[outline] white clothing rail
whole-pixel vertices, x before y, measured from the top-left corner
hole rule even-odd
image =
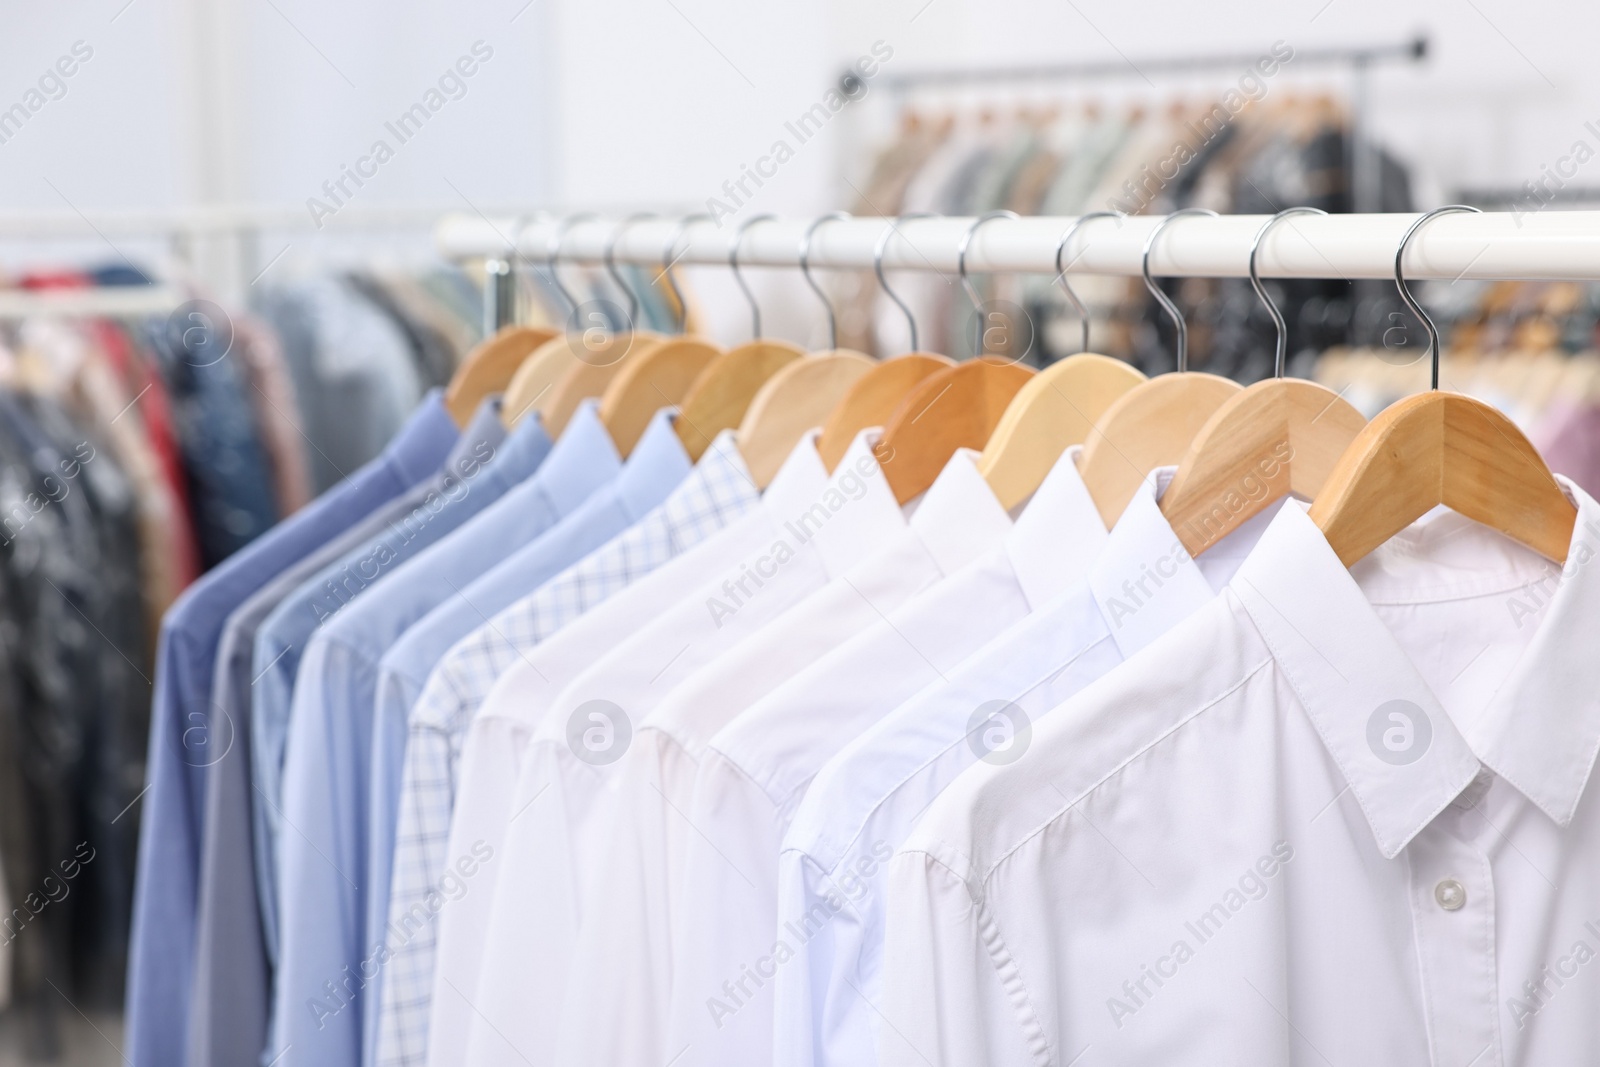
[[[168,313],[183,304],[187,298],[183,291],[173,286],[157,285],[153,286],[118,286],[95,288],[47,290],[0,290],[0,321],[49,316],[76,317],[132,317]]]
[[[138,211],[120,210],[90,210],[82,214],[72,210],[0,213],[0,240],[96,237],[96,231],[113,236],[224,235],[257,230],[317,230],[317,221],[303,205],[223,205]],[[333,230],[351,229],[428,228],[454,207],[422,204],[369,205],[356,203],[345,205],[335,214],[324,219],[322,228]],[[536,212],[523,212],[522,218],[536,218]],[[510,214],[517,209],[499,208],[498,213]]]
[[[1432,220],[1410,241],[1403,266],[1409,279],[1485,279],[1600,280],[1600,211],[1451,214]],[[1257,265],[1265,278],[1392,279],[1396,248],[1415,214],[1294,216],[1273,229],[1261,246]],[[1179,218],[1161,235],[1151,257],[1152,273],[1163,276],[1246,277],[1251,240],[1269,215]],[[521,267],[545,265],[556,221],[519,225],[517,218],[453,214],[439,221],[434,233],[440,254],[453,259],[512,259]],[[1072,218],[1033,218],[990,220],[972,239],[967,258],[968,271],[1054,274],[1056,249]],[[1077,232],[1062,259],[1071,273],[1137,276],[1140,272],[1143,246],[1160,216],[1092,219]],[[886,246],[885,269],[938,271],[955,277],[958,244],[973,222],[969,217],[906,220]],[[858,218],[822,224],[813,234],[809,261],[812,268],[872,268],[874,248],[889,219]],[[745,232],[740,247],[740,266],[798,267],[800,242],[811,219],[785,219],[758,223]],[[726,219],[720,227],[709,222],[693,222],[677,239],[672,255],[677,264],[726,265],[735,223]],[[666,219],[635,222],[617,242],[615,260],[660,267],[665,246],[679,222]],[[561,262],[598,264],[616,228],[615,219],[578,222],[564,234]]]

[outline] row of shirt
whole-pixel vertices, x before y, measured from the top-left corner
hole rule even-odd
[[[1158,506],[1172,469],[1157,470],[1108,531],[1067,453],[1015,514],[1003,509],[964,450],[911,505],[897,504],[866,430],[830,472],[806,433],[767,490],[758,494],[729,431],[692,464],[665,408],[623,460],[589,401],[554,443],[533,417],[504,432],[493,400],[458,434],[431,395],[382,456],[201,580],[168,615],[161,638],[129,996],[128,1056],[133,1064],[634,1065],[1329,1062],[1531,1063],[1583,1061],[1600,1051],[1581,971],[1600,945],[1600,821],[1585,788],[1600,736],[1600,665],[1591,654],[1600,506],[1563,480],[1580,514],[1565,569],[1447,511],[1432,514],[1346,570],[1298,502],[1283,502],[1190,559]]]

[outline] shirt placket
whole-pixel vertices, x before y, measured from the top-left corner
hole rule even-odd
[[[1462,823],[1465,805],[1458,799],[1415,837],[1406,851],[1410,867],[1410,897],[1421,976],[1421,993],[1428,1026],[1432,1063],[1438,1067],[1501,1067],[1503,1060],[1498,1024],[1497,971],[1495,948],[1495,888],[1489,856],[1473,842]]]

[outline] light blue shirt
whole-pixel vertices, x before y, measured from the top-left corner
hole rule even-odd
[[[283,768],[282,822],[292,828],[279,838],[280,937],[270,1054],[293,1048],[285,1063],[310,1067],[349,1067],[360,1062],[366,990],[378,976],[387,953],[385,947],[363,944],[366,931],[368,757],[373,747],[373,714],[379,659],[398,632],[385,629],[382,610],[372,611],[360,602],[311,636],[296,679]],[[622,474],[608,486],[632,491],[630,503],[659,502],[689,471],[688,459],[673,430],[669,411],[660,413],[642,437]],[[404,588],[412,584],[402,577],[411,565],[368,595],[378,598],[391,584]],[[610,495],[603,487],[572,515],[593,514],[588,505]],[[627,525],[629,509],[613,498],[621,526]],[[450,599],[471,600],[470,592]]]
[[[202,577],[167,611],[161,630],[152,703],[146,791],[143,798],[126,997],[126,1057],[137,1067],[184,1067],[194,960],[197,881],[207,768],[219,758],[213,749],[225,743],[223,723],[212,723],[211,702],[217,646],[229,614],[277,574],[399,494],[432,475],[459,437],[437,391],[429,395],[381,455]]]
[[[522,475],[548,448],[548,441],[538,424],[528,424],[534,454],[500,456],[513,451],[500,423],[497,400],[480,406],[450,464],[422,488],[415,504],[285,597],[257,631],[253,660],[254,678],[251,715],[254,849],[264,937],[270,959],[278,959],[279,932],[277,864],[282,814],[282,773],[285,744],[298,670],[312,634],[362,592],[500,495],[508,482],[504,473],[489,480],[497,459],[512,458]]]
[[[356,614],[381,613],[384,626],[370,625],[364,637],[370,644],[386,633],[399,635],[383,652],[377,670],[368,812],[367,922],[364,945],[381,941],[387,916],[397,805],[409,714],[434,664],[454,641],[424,625],[427,611],[459,597],[463,589],[511,549],[536,541],[618,475],[622,462],[598,414],[598,402],[590,400],[580,405],[537,473],[460,530],[424,552],[329,627],[341,627]],[[376,1043],[376,1012],[367,1012],[363,1044],[369,1059]],[[376,1003],[371,989],[366,1002]]]

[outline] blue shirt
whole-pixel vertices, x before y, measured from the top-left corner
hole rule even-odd
[[[472,522],[427,551],[367,597],[349,613],[384,612],[391,624],[387,632],[398,635],[383,652],[377,669],[368,811],[367,921],[364,945],[380,941],[387,918],[397,805],[409,714],[432,668],[457,637],[426,626],[427,611],[459,597],[465,587],[511,549],[534,542],[616,477],[622,462],[600,418],[596,400],[582,402],[537,473]],[[375,1047],[376,1012],[367,1012],[363,1047],[369,1051]],[[369,990],[367,1003],[376,1003],[375,993]]]
[[[271,577],[434,471],[459,436],[437,392],[430,394],[382,454],[334,488],[239,551],[191,586],[167,612],[160,635],[151,716],[146,788],[142,811],[127,986],[125,1054],[136,1067],[182,1067],[193,971],[197,871],[206,767],[215,761],[214,749],[226,746],[226,736],[213,736],[210,708],[217,643],[228,615]]]
[[[283,773],[286,745],[303,660],[319,627],[345,610],[357,597],[501,496],[511,486],[531,473],[549,450],[550,441],[536,420],[525,420],[509,438],[498,418],[498,397],[483,403],[464,435],[470,444],[428,485],[418,501],[371,539],[365,539],[289,594],[258,629],[253,660],[257,678],[252,696],[252,781],[257,798],[254,840],[257,882],[268,954],[281,962],[279,858],[283,827]]]
[[[346,1067],[360,1062],[366,988],[375,981],[385,957],[384,947],[365,944],[366,922],[368,758],[373,746],[373,715],[378,661],[387,642],[373,637],[376,613],[361,606],[328,625],[312,639],[299,668],[284,768],[282,821],[296,829],[280,839],[281,928],[270,1053],[293,1047],[292,1063]],[[690,464],[673,430],[670,411],[663,411],[651,424],[621,473],[549,532],[569,544],[574,521],[587,530],[611,529],[596,546],[639,516],[661,501],[688,472]],[[450,601],[478,602],[469,588],[451,591]]]

